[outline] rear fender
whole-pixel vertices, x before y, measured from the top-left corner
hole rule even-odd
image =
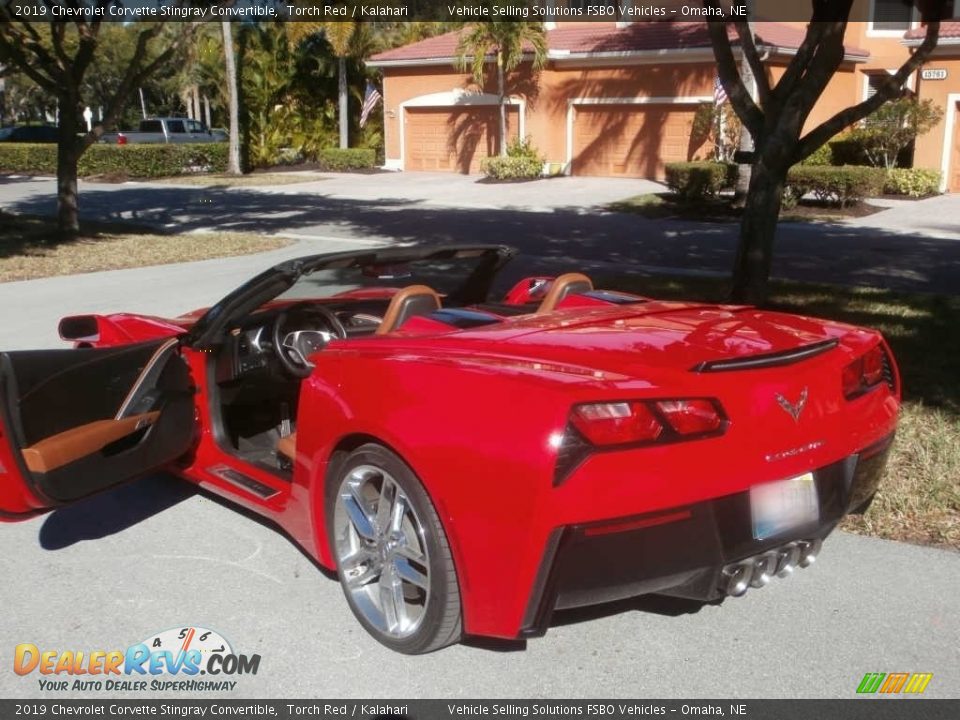
[[[550,499],[556,450],[550,447],[551,433],[563,431],[570,403],[555,384],[437,359],[386,357],[358,353],[343,362],[342,383],[334,389],[321,378],[331,376],[320,367],[331,360],[323,357],[301,400],[297,453],[304,453],[311,468],[309,491],[317,557],[328,568],[336,565],[328,542],[323,492],[329,463],[340,442],[354,435],[370,436],[392,449],[412,467],[434,503],[449,539],[464,597],[464,619],[467,632],[504,637],[516,637],[550,528],[545,526],[549,513],[539,512]],[[337,429],[327,436],[325,429]]]

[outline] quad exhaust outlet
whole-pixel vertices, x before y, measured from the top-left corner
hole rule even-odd
[[[721,589],[729,596],[740,597],[750,588],[761,588],[768,584],[774,576],[784,578],[789,576],[799,567],[804,569],[814,563],[822,545],[822,539],[814,539],[795,541],[757,555],[729,564],[723,568],[721,578]]]

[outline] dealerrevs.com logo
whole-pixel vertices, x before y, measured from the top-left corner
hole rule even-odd
[[[213,692],[234,690],[239,682],[232,677],[258,674],[261,658],[259,654],[248,655],[235,653],[229,642],[216,631],[196,626],[186,626],[163,631],[121,650],[74,650],[42,649],[31,643],[23,643],[16,646],[14,654],[14,672],[21,676],[38,675],[39,689],[43,691],[187,691]]]

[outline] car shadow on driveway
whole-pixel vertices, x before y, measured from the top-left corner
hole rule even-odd
[[[45,519],[39,533],[40,546],[46,550],[61,550],[82,541],[100,539],[123,531],[186,500],[196,493],[195,488],[166,474],[157,474],[115,488],[53,511]]]

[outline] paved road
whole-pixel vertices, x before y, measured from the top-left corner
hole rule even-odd
[[[35,675],[24,679],[9,671],[14,645],[27,641],[49,649],[121,649],[160,630],[194,623],[223,633],[238,651],[262,655],[261,673],[241,680],[232,697],[688,697],[850,697],[866,671],[927,671],[936,674],[926,694],[933,697],[960,697],[960,554],[841,534],[831,537],[817,565],[740,599],[692,612],[688,606],[647,600],[559,615],[547,636],[523,646],[482,643],[464,644],[426,657],[410,658],[388,652],[368,637],[352,619],[338,586],[281,534],[168,476],[156,476],[24,523],[0,526],[5,581],[0,587],[0,697],[52,697],[39,689]],[[0,286],[4,323],[0,336],[2,348],[53,346],[51,320],[66,308],[117,309],[123,305],[146,313],[169,314],[210,302],[225,289],[278,257],[346,244],[306,241],[306,246],[263,255],[187,265],[93,274]]]
[[[358,176],[334,176],[319,182],[262,189],[205,189],[139,184],[109,185],[82,183],[82,212],[91,217],[124,219],[187,231],[215,227],[292,235],[321,240],[359,239],[369,242],[503,242],[518,246],[527,259],[514,265],[515,273],[544,269],[583,269],[597,274],[605,271],[729,273],[736,244],[736,225],[728,223],[697,223],[668,220],[653,221],[626,214],[601,212],[598,208],[613,200],[658,188],[648,181],[561,178],[513,185],[486,185],[462,176],[390,173]],[[833,224],[784,224],[780,230],[774,268],[775,276],[807,280],[950,293],[960,287],[960,194],[920,201],[894,203],[894,208],[862,220]],[[54,208],[52,180],[0,180],[0,206],[23,212],[52,213]]]

